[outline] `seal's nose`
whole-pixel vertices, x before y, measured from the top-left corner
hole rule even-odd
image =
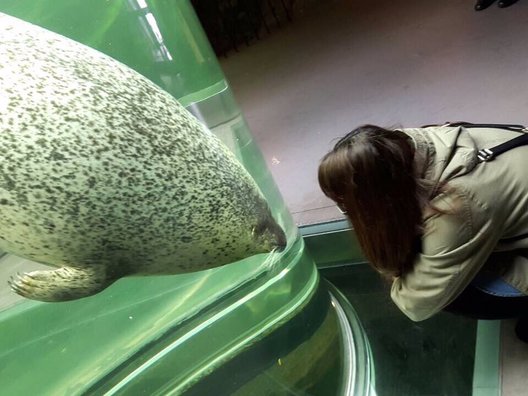
[[[264,242],[268,250],[282,251],[287,245],[287,239],[285,233],[270,214],[253,229],[253,232],[261,238]]]
[[[287,245],[287,238],[285,233],[275,220],[271,216],[270,219],[267,223],[267,229],[270,233],[272,237],[272,250],[279,251],[283,251]]]
[[[275,231],[276,239],[276,243],[277,249],[278,251],[282,251],[286,248],[287,244],[287,239],[285,234],[281,227],[276,224],[276,233]]]

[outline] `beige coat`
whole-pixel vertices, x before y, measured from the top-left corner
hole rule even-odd
[[[419,174],[434,185],[446,181],[452,189],[433,198],[433,205],[443,210],[448,210],[452,214],[442,214],[428,210],[424,215],[424,235],[422,239],[422,251],[416,258],[413,270],[404,276],[395,279],[392,286],[391,297],[398,307],[411,319],[417,321],[426,319],[438,312],[455,299],[482,268],[501,275],[503,280],[528,295],[528,146],[517,147],[485,163],[477,163],[477,150],[484,148],[490,148],[519,135],[515,132],[497,129],[468,129],[461,127],[432,127],[421,129],[403,129],[413,140],[417,148],[415,163]]]

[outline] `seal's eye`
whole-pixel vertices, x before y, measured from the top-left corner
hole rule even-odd
[[[264,221],[257,223],[252,229],[252,235],[259,235],[263,234],[266,229],[268,228],[268,224],[265,222]]]

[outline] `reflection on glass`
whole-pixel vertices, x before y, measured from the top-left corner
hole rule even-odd
[[[147,4],[146,4],[145,0],[136,0],[136,2],[140,9],[141,8],[147,8]]]

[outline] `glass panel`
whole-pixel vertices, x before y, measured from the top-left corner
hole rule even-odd
[[[124,278],[95,296],[70,302],[47,303],[18,299],[7,289],[5,279],[17,270],[24,271],[39,268],[39,264],[10,255],[1,258],[0,289],[0,381],[6,394],[73,394],[100,392],[111,394],[160,394],[190,392],[198,386],[210,389],[215,373],[241,358],[243,351],[258,351],[263,345],[272,352],[269,358],[280,367],[265,371],[265,376],[249,375],[232,390],[241,394],[260,386],[276,392],[290,387],[292,394],[303,394],[327,382],[338,387],[343,376],[339,351],[342,345],[337,316],[313,263],[256,146],[188,1],[150,0],[111,1],[59,0],[0,0],[0,11],[36,24],[90,46],[126,64],[168,91],[216,133],[235,154],[260,187],[288,238],[288,248],[279,255],[257,255],[220,268],[180,275]],[[272,333],[288,332],[298,315],[310,315],[295,330],[274,343],[281,348],[273,349]],[[305,366],[304,372],[286,368]],[[227,380],[220,383],[230,388],[234,385]]]
[[[404,395],[408,396],[431,395],[471,395],[475,352],[476,330],[477,321],[472,319],[445,313],[441,313],[423,322],[413,322],[405,317],[390,300],[388,287],[367,264],[351,264],[321,270],[322,275],[336,286],[353,305],[365,330],[374,359],[375,371],[375,388],[378,396]]]

